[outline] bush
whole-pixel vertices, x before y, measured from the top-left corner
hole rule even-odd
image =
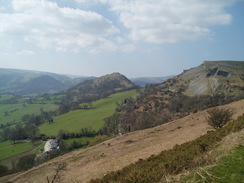
[[[0,165],[0,177],[7,175],[9,171],[7,167],[3,165]]]
[[[231,120],[233,115],[233,111],[231,109],[223,108],[215,108],[208,110],[208,112],[209,116],[206,118],[208,122],[208,124],[212,126],[213,128],[217,129],[221,128],[225,125]]]
[[[33,154],[25,156],[21,158],[20,158],[17,164],[17,170],[22,171],[28,170],[29,169],[33,167],[35,162],[34,159],[35,159],[35,155]]]

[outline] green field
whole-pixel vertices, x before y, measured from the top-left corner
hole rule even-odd
[[[55,136],[58,134],[59,130],[64,130],[70,132],[78,132],[83,128],[90,128],[94,130],[98,130],[102,127],[104,123],[103,119],[108,117],[112,115],[113,114],[116,107],[116,102],[120,102],[127,97],[135,97],[137,94],[136,90],[131,90],[133,91],[122,92],[114,94],[104,99],[101,99],[92,103],[92,109],[84,109],[72,111],[63,115],[55,117],[54,119],[54,123],[50,124],[46,123],[40,126],[39,128],[41,133],[51,136],[53,135]]]
[[[0,96],[0,102],[6,100],[13,98],[13,95],[9,94],[3,94],[1,95]]]
[[[40,110],[42,107],[44,111],[52,111],[56,109],[57,109],[57,105],[53,104],[25,104],[21,103],[19,104],[0,104],[0,124],[5,124],[11,122],[20,122],[22,117],[26,114],[33,115],[31,114],[37,115],[41,113]]]
[[[33,149],[41,143],[36,143],[33,147],[33,144],[29,142],[21,141],[17,141],[16,144],[12,144],[12,142],[10,141],[4,141],[6,142],[1,142],[0,145],[0,160],[2,160],[6,158],[11,157],[16,155],[30,150]]]
[[[42,96],[36,97],[34,101],[34,103],[39,104],[55,104],[57,102],[61,102],[62,100],[65,96],[64,94],[60,94],[58,95],[52,95],[47,98],[46,98]]]
[[[25,115],[27,114],[32,115],[37,115],[41,114],[41,109],[46,112],[51,111],[55,111],[58,107],[59,106],[54,103],[59,102],[62,100],[63,95],[56,95],[48,97],[40,96],[36,95],[28,96],[18,96],[7,94],[3,94],[1,95],[0,96],[0,125],[3,124],[3,125],[9,123],[22,122],[21,118]]]

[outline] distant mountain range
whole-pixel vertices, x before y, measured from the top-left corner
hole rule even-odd
[[[89,79],[93,79],[95,77],[89,77],[71,78],[65,75],[50,73],[46,72],[32,71],[27,70],[9,69],[0,69],[0,94],[6,93],[17,94],[21,94],[42,93],[49,93],[54,92],[61,91],[65,90],[82,82]]]
[[[235,91],[239,90],[238,88],[243,86],[243,81],[244,75],[243,71],[244,67],[244,62],[240,61],[206,61],[199,66],[185,71],[181,74],[175,77],[174,76],[158,77],[142,77],[126,79],[132,84],[132,83],[139,86],[144,87],[148,84],[159,84],[165,81],[170,78],[174,78],[178,83],[171,84],[171,89],[179,90],[180,88],[185,90],[185,94],[190,95],[198,95],[214,93],[218,91],[222,91],[226,93],[235,93]],[[25,94],[31,94],[36,93],[40,94],[47,93],[52,93],[67,90],[85,81],[95,79],[101,80],[101,78],[105,78],[105,76],[100,78],[92,77],[77,77],[51,73],[47,72],[12,69],[0,69],[0,94],[6,93],[22,95]],[[106,85],[108,89],[112,83],[113,86],[115,82],[110,80]],[[82,90],[86,90],[84,89],[88,86],[82,88]],[[97,89],[95,86],[93,89]]]
[[[95,79],[97,78],[92,76],[87,78],[87,76],[81,77],[70,75],[65,75],[46,72],[36,71],[25,70],[13,69],[6,69],[0,68],[0,95],[5,93],[22,95],[25,94],[31,94],[35,93],[39,94],[48,93],[52,93],[66,90],[83,82],[87,80]],[[161,83],[172,76],[166,77],[146,77],[134,78],[130,79],[133,83],[139,86],[143,87],[147,84]]]
[[[169,75],[171,76],[159,77],[146,77],[130,78],[130,79],[132,82],[139,86],[144,87],[148,84],[156,84],[161,83],[168,79],[172,77],[174,77],[174,75]]]

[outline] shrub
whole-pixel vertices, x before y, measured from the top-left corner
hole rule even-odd
[[[34,159],[35,159],[35,155],[33,154],[25,156],[21,158],[20,158],[17,164],[17,168],[20,172],[21,171],[27,170],[33,167],[35,162]]]
[[[0,165],[0,177],[3,176],[7,175],[7,174],[9,171],[7,167],[3,165]]]
[[[221,128],[225,125],[231,120],[233,115],[233,111],[231,109],[223,108],[215,108],[208,110],[208,112],[209,116],[207,117],[206,118],[208,122],[208,124],[212,126],[213,128],[217,129]]]

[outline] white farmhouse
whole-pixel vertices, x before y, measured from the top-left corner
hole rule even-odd
[[[58,142],[58,140],[56,139],[51,139],[47,140],[47,141],[44,147],[44,153],[47,152],[48,152],[59,149]]]

